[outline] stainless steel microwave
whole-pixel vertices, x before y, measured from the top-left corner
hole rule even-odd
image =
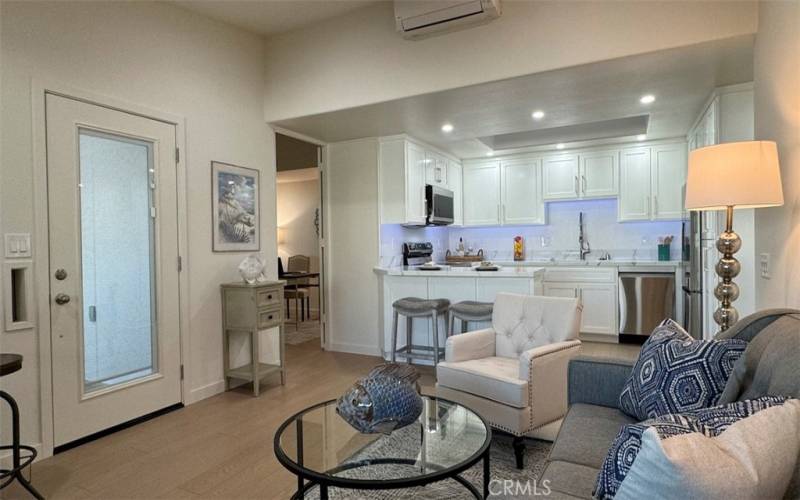
[[[426,209],[426,225],[448,225],[454,223],[454,195],[452,191],[432,185],[426,185],[425,189]]]

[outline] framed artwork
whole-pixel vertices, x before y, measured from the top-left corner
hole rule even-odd
[[[259,170],[251,169],[212,161],[212,209],[213,231],[213,251],[220,252],[243,251],[256,251],[260,249]]]

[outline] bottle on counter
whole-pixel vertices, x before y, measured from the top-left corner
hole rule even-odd
[[[522,261],[525,259],[524,246],[524,240],[522,236],[516,236],[513,241],[514,261]]]

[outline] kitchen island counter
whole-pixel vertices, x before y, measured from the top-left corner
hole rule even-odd
[[[395,276],[438,277],[457,277],[464,278],[468,277],[489,278],[523,278],[527,279],[542,278],[544,275],[544,269],[540,267],[504,266],[501,265],[497,271],[478,271],[474,268],[462,267],[441,266],[441,270],[423,270],[413,266],[395,267],[382,267],[378,266],[374,268],[375,274]]]

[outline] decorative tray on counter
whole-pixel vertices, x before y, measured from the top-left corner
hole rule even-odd
[[[446,263],[465,263],[480,262],[484,260],[484,254],[482,248],[474,255],[468,255],[460,256],[452,254],[448,249],[446,255]]]

